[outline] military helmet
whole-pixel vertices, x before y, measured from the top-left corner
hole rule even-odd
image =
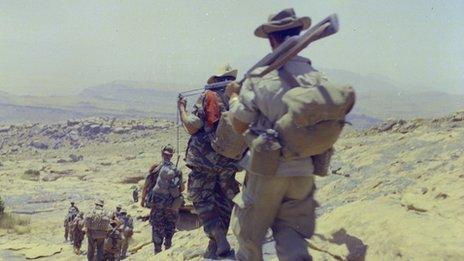
[[[122,204],[117,204],[116,207],[117,209],[121,209],[122,208]]]
[[[70,204],[73,205],[76,203],[73,201],[71,201]]]
[[[164,154],[173,155],[175,151],[172,145],[170,144],[167,145],[162,148],[162,153]]]

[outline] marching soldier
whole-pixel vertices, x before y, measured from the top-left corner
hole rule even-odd
[[[315,210],[317,203],[313,197],[314,190],[313,163],[311,157],[306,157],[288,161],[274,160],[277,164],[275,173],[256,173],[250,170],[252,165],[257,168],[266,169],[267,164],[272,164],[269,156],[268,161],[252,162],[247,167],[247,182],[243,192],[233,200],[237,203],[233,213],[233,230],[238,239],[239,248],[236,256],[238,260],[263,260],[262,253],[262,243],[268,229],[272,228],[279,260],[312,260],[308,252],[308,246],[306,240],[313,235],[315,222]],[[230,97],[229,103],[231,108],[233,128],[239,133],[252,132],[259,136],[265,136],[271,141],[275,133],[271,129],[276,121],[286,113],[286,107],[281,98],[290,88],[284,74],[286,73],[302,81],[311,80],[309,74],[315,71],[312,67],[310,60],[297,56],[292,59],[280,70],[271,76],[261,78],[252,76],[246,80],[241,88],[237,83],[230,84],[225,91]],[[255,31],[256,36],[267,39],[273,49],[277,48],[287,37],[297,35],[303,30],[310,28],[310,17],[296,17],[294,9],[285,9],[270,17],[268,22],[258,27]],[[253,155],[247,155],[245,159],[253,159]]]
[[[87,236],[88,240],[88,244],[87,257],[89,261],[93,261],[96,253],[96,260],[98,261],[103,260],[104,256],[104,242],[110,228],[110,217],[104,208],[104,200],[98,200],[95,202],[95,206],[93,210],[85,216],[84,223],[85,229]]]
[[[215,259],[233,254],[229,243],[226,237],[230,221],[230,217],[233,206],[232,198],[240,191],[235,176],[237,171],[236,160],[225,157],[213,150],[211,143],[216,131],[221,113],[228,110],[227,98],[222,92],[204,91],[198,99],[191,114],[186,111],[186,100],[180,96],[178,106],[182,122],[187,132],[191,135],[186,156],[186,164],[191,170],[188,183],[188,194],[202,222],[204,231],[209,238],[209,244],[204,254],[205,258]],[[212,76],[208,79],[207,84],[217,83],[236,79],[237,70],[233,70],[230,66],[225,66],[220,73]]]
[[[78,256],[81,252],[82,241],[84,240],[85,231],[84,230],[84,213],[80,212],[77,217],[73,220],[73,232],[72,230],[73,236],[73,243],[74,251]]]
[[[122,237],[121,233],[118,228],[119,224],[120,223],[116,220],[111,220],[110,222],[111,230],[109,231],[107,236],[104,242],[104,260],[107,261],[118,261],[120,257],[121,247]]]
[[[151,168],[150,173],[146,180],[142,197],[142,207],[147,205],[151,207],[150,220],[152,227],[152,239],[154,246],[154,253],[156,254],[162,251],[162,246],[164,242],[165,249],[169,249],[172,244],[172,237],[174,236],[179,208],[183,199],[181,194],[184,189],[182,178],[182,174],[171,161],[175,149],[170,145],[166,145],[162,150],[162,154],[163,162],[155,165]]]
[[[133,229],[134,229],[132,217],[129,215],[125,209],[121,209],[121,224],[120,229],[122,232],[122,236],[123,236],[121,248],[121,253],[120,258],[125,258],[127,254],[127,250],[129,245],[129,242],[133,234]]]
[[[64,237],[65,237],[65,241],[68,241],[68,236],[71,242],[72,240],[73,242],[73,234],[70,230],[70,226],[73,220],[77,215],[79,212],[79,210],[76,205],[75,207],[75,202],[73,201],[70,202],[70,207],[68,208],[68,212],[65,218],[64,223],[65,232]]]

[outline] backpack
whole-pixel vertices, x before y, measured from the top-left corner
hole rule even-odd
[[[244,153],[248,147],[247,147],[244,136],[235,132],[232,125],[230,117],[228,111],[222,113],[213,140],[212,138],[211,144],[212,148],[219,154],[225,157],[232,159],[238,160],[242,158]]]
[[[232,125],[228,110],[229,110],[228,101],[223,93],[215,92],[215,93],[220,99],[223,105],[224,106],[220,106],[223,110],[220,117],[215,130],[214,135],[211,141],[211,146],[214,151],[219,154],[223,156],[231,159],[238,160],[242,158],[245,151],[246,151],[247,147],[244,136],[235,132]]]
[[[279,138],[282,144],[282,148],[281,152],[284,159],[289,160],[312,156],[322,154],[331,149],[338,139],[345,124],[345,116],[350,112],[354,105],[355,101],[355,93],[353,87],[346,85],[338,85],[328,80],[318,72],[311,72],[312,76],[316,79],[316,84],[301,86],[291,74],[284,70],[281,70],[283,77],[293,88],[286,92],[281,100],[287,105],[288,110],[275,124],[275,129],[279,134]]]
[[[107,231],[110,225],[110,218],[103,209],[99,209],[95,208],[90,214],[90,215],[86,217],[86,225],[90,230],[103,231]]]
[[[145,201],[145,204],[147,208],[152,208],[154,203],[154,193],[153,188],[155,187],[157,179],[158,179],[158,174],[162,166],[162,164],[160,164],[154,168],[150,173],[149,175],[153,175],[152,179],[153,181],[147,189],[147,193]]]

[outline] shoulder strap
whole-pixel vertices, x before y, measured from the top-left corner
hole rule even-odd
[[[284,68],[286,67],[281,67],[278,71],[279,77],[287,83],[292,88],[299,86],[301,86],[300,85],[295,77]]]

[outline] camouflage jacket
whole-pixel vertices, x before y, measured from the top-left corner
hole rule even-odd
[[[236,165],[236,161],[223,156],[215,152],[211,146],[211,142],[214,137],[221,113],[228,110],[228,105],[226,99],[222,97],[225,95],[210,91],[205,91],[198,99],[194,106],[194,110],[190,116],[190,121],[199,121],[196,125],[201,127],[197,132],[190,137],[186,154],[186,165],[191,169],[200,171],[221,172],[226,169],[237,170]],[[208,97],[211,97],[211,92],[217,95],[216,99],[219,104],[219,112],[212,112],[206,109],[206,104],[208,101]],[[212,115],[212,113],[219,114],[214,117],[218,120],[214,122],[208,122]]]
[[[113,228],[108,234],[105,240],[104,247],[105,251],[110,253],[115,254],[119,253],[121,246],[122,236],[120,232],[117,228]]]

